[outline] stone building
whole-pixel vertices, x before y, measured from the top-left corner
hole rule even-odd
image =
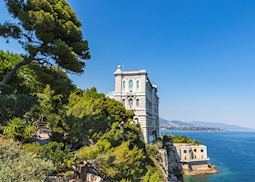
[[[145,142],[150,143],[157,137],[159,136],[159,99],[157,95],[157,87],[151,83],[148,77],[148,73],[144,70],[134,71],[123,71],[120,65],[117,69],[114,73],[115,77],[115,87],[114,98],[119,101],[122,102],[125,107],[129,110],[133,110],[135,114],[134,121],[141,127],[145,141]]]
[[[181,163],[182,162],[191,162],[206,161],[206,163],[209,159],[207,155],[207,147],[205,145],[201,145],[183,144],[174,144],[175,148],[176,147],[178,155],[179,155]]]
[[[174,146],[175,146],[181,162],[184,173],[186,172],[186,174],[209,174],[217,172],[217,171],[212,165],[208,163],[209,159],[207,153],[207,147],[204,145],[181,144],[180,144],[174,144]]]

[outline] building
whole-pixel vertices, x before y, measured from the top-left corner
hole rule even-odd
[[[186,162],[201,161],[207,161],[209,160],[207,154],[207,147],[205,145],[201,145],[185,144],[174,144],[175,148],[176,147],[178,155],[179,155],[181,163],[182,162]]]
[[[120,65],[117,69],[114,73],[115,77],[115,89],[114,98],[119,101],[122,102],[125,107],[129,110],[133,110],[135,114],[134,121],[141,127],[145,141],[145,142],[150,143],[156,138],[159,137],[159,99],[157,95],[157,87],[151,83],[145,70],[135,71],[123,71]]]
[[[182,144],[174,144],[174,145],[176,148],[180,161],[183,165],[183,169],[190,170],[208,170],[208,168],[212,168],[212,166],[208,164],[209,159],[207,153],[207,147],[204,145],[183,144]]]

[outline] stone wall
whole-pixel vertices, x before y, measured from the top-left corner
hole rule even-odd
[[[162,143],[162,148],[159,149],[160,158],[159,162],[168,177],[168,181],[173,182],[177,182],[182,181],[182,165],[179,157],[175,147],[173,146],[171,142],[166,142]],[[160,147],[160,144],[159,145]]]

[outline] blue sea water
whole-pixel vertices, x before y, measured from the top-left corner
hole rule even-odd
[[[219,173],[213,175],[189,176],[184,177],[185,182],[255,182],[255,132],[215,132],[193,131],[162,131],[161,134],[168,134],[168,133],[180,135],[186,135],[192,139],[196,139],[200,141],[208,147],[208,155],[210,159],[210,162],[214,164],[219,171]]]

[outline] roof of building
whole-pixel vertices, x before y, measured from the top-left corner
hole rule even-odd
[[[176,147],[184,147],[182,148],[187,147],[194,147],[207,148],[207,146],[205,145],[197,145],[186,143],[174,143],[173,145]]]
[[[146,70],[134,70],[128,71],[124,70],[126,71],[123,70],[121,65],[118,65],[118,66],[115,72],[114,71],[114,75],[140,75],[138,74],[142,75],[146,75],[147,77],[147,81],[151,87],[155,89],[157,93],[157,86],[152,84],[149,78],[148,79],[148,74]]]

